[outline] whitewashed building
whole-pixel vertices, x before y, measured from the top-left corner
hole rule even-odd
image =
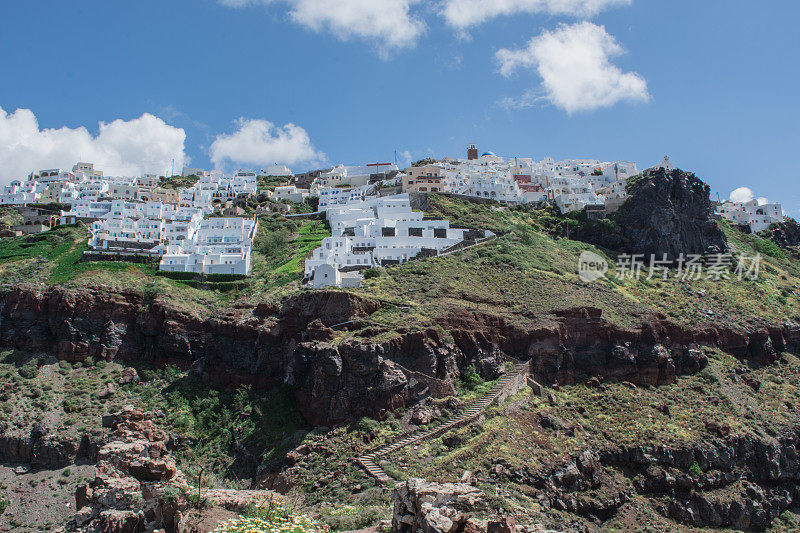
[[[268,191],[267,194],[270,199],[279,202],[286,202],[301,203],[310,196],[310,190],[298,188],[293,185],[276,187],[274,191]]]
[[[380,198],[374,197],[350,204],[331,206],[325,212],[331,227],[332,236],[325,238],[305,263],[305,275],[313,288],[332,286],[353,286],[361,281],[357,271],[372,267],[379,267],[404,263],[420,255],[436,256],[468,238],[473,240],[492,235],[488,232],[450,228],[447,220],[423,220],[423,213],[412,211],[408,193]]]
[[[120,200],[113,200],[108,211],[89,226],[91,237],[88,243],[91,249],[125,253],[150,252],[158,255],[164,250],[160,247],[192,237],[197,229],[203,217],[202,211],[198,209],[182,208],[172,204],[163,204],[159,202],[128,202]]]
[[[351,188],[323,188],[315,191],[319,198],[319,202],[318,211],[323,212],[331,207],[345,205],[362,201],[366,198],[367,194],[371,187],[367,185],[364,186]]]
[[[776,203],[765,203],[761,204],[755,199],[744,203],[725,201],[716,208],[716,213],[732,223],[748,226],[753,234],[769,228],[774,223],[779,223],[784,221],[784,217],[781,205]]]
[[[264,176],[290,177],[294,175],[290,169],[286,166],[281,164],[276,163],[265,168],[260,170],[260,174]]]
[[[202,221],[192,236],[176,243],[167,245],[159,266],[160,270],[175,272],[191,272],[199,274],[226,274],[249,275],[251,271],[251,250],[258,226],[257,218],[251,219],[228,217],[213,217]]]

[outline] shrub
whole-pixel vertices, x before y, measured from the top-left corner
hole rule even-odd
[[[69,477],[71,474],[71,469],[69,468],[65,468],[62,472],[62,476],[65,477]]]
[[[279,502],[269,502],[265,507],[247,506],[250,516],[246,515],[221,523],[212,533],[278,532],[305,533],[320,532],[325,530],[321,525],[311,518],[288,510]]]
[[[168,504],[173,504],[177,502],[179,497],[179,492],[175,487],[169,486],[163,489],[160,493],[161,500]]]
[[[356,426],[356,430],[367,433],[379,430],[379,424],[376,420],[366,417],[362,417],[359,421]]]
[[[289,236],[288,231],[283,230],[280,230],[258,235],[255,240],[254,245],[255,250],[269,258],[275,255],[286,247],[289,241]]]
[[[703,473],[702,469],[697,461],[693,461],[689,467],[689,472],[697,476],[701,476]]]
[[[194,278],[198,275],[193,272],[176,272],[162,271],[158,271],[157,274],[159,276],[165,277],[170,279],[182,281],[195,279]]]
[[[238,281],[246,278],[246,276],[237,274],[207,274],[205,277],[207,281],[212,282],[227,282]]]
[[[462,376],[462,381],[464,385],[467,389],[472,390],[478,386],[483,384],[485,382],[483,380],[477,372],[474,365],[470,365],[464,372]]]
[[[764,239],[756,238],[754,245],[755,250],[760,253],[767,256],[780,259],[784,259],[786,257],[784,252],[777,245],[771,241]]]
[[[376,268],[372,267],[363,271],[364,280],[365,279],[369,279],[376,278],[380,276],[380,271]]]
[[[38,367],[35,360],[31,360],[17,370],[20,376],[26,379],[33,379],[38,375],[39,371]]]
[[[0,495],[0,515],[2,515],[8,506],[9,502],[5,497]]]

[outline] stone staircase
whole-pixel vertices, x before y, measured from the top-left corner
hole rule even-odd
[[[514,365],[513,369],[502,376],[487,394],[472,403],[452,418],[429,429],[421,430],[404,435],[399,440],[383,446],[355,459],[356,463],[383,484],[387,483],[392,480],[378,464],[381,458],[407,446],[432,439],[450,430],[463,426],[476,418],[489,406],[499,398],[505,398],[517,392],[508,390],[517,379],[523,377],[521,382],[524,386],[526,382],[523,376],[527,376],[530,371],[529,363]]]

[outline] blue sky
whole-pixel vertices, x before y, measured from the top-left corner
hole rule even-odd
[[[192,166],[253,167],[284,159],[294,171],[339,162],[350,164],[412,158],[462,155],[469,141],[504,156],[575,157],[632,160],[646,168],[668,154],[675,165],[694,171],[724,197],[734,188],[748,186],[758,195],[782,202],[788,213],[800,216],[800,192],[795,155],[800,152],[800,60],[800,33],[796,29],[800,6],[797,1],[702,0],[505,0],[494,4],[472,0],[141,0],[134,2],[34,0],[2,2],[0,42],[0,182],[37,167],[64,166],[78,155],[115,170],[162,172],[170,159],[190,161]]]

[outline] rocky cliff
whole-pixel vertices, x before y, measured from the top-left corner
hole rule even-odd
[[[442,327],[416,331],[399,328],[397,337],[378,343],[357,339],[335,344],[332,327],[347,322],[350,327],[360,328],[360,320],[379,309],[381,303],[338,291],[300,293],[276,305],[240,306],[204,317],[157,299],[150,302],[137,293],[55,287],[48,290],[16,287],[0,291],[0,344],[24,350],[50,352],[65,360],[80,361],[89,356],[176,365],[196,370],[227,384],[249,383],[264,389],[285,382],[292,385],[301,412],[311,424],[326,425],[361,416],[377,416],[431,394],[437,396],[449,393],[465,367],[473,363],[485,377],[495,378],[507,357],[533,361],[534,372],[545,382],[569,383],[594,377],[611,378],[655,385],[671,383],[677,375],[696,372],[706,365],[700,345],[716,346],[736,356],[760,364],[772,362],[780,352],[800,348],[800,327],[793,325],[766,327],[749,331],[710,327],[703,329],[684,328],[655,315],[635,329],[624,329],[604,319],[599,309],[583,308],[566,310],[534,320],[530,328],[513,324],[503,317],[457,309],[441,320]]]
[[[682,254],[708,254],[724,252],[727,248],[726,238],[717,226],[713,216],[714,211],[709,197],[710,187],[693,174],[676,169],[668,171],[663,168],[649,169],[629,181],[628,199],[610,218],[614,223],[613,229],[600,225],[588,227],[578,232],[576,238],[620,252],[632,254],[644,254],[645,258],[653,254],[660,259],[665,253],[668,259],[674,260]]]
[[[794,429],[772,438],[749,435],[728,435],[723,428],[717,428],[718,437],[687,446],[675,447],[657,444],[611,447],[598,452],[587,450],[547,473],[533,473],[534,468],[510,466],[502,459],[497,459],[490,472],[491,481],[504,480],[535,488],[537,502],[545,509],[553,508],[586,517],[596,517],[605,520],[612,516],[625,504],[638,496],[649,499],[663,516],[693,527],[724,527],[747,531],[763,531],[786,509],[795,508],[800,500],[797,481],[800,477],[800,463],[797,450],[798,431]]]
[[[789,250],[796,256],[800,255],[800,224],[795,220],[791,218],[787,218],[784,222],[778,224],[774,224],[769,228],[758,234],[771,240],[782,249]]]

